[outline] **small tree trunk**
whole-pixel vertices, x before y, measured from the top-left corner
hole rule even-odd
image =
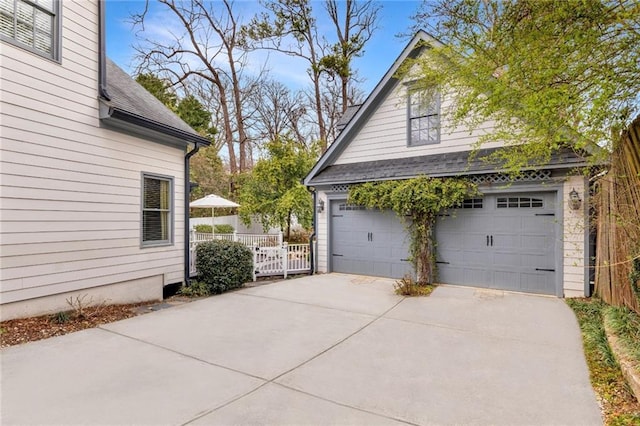
[[[292,214],[290,209],[288,212],[287,221],[286,240],[289,241],[290,239],[291,224],[291,220]]]
[[[423,218],[421,222],[425,224],[425,228],[419,238],[416,263],[416,270],[418,274],[418,282],[422,284],[433,284],[436,278],[435,259],[433,235],[433,231],[435,222],[435,217],[431,218]]]

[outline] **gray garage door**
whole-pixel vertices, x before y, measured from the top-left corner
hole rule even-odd
[[[395,278],[400,278],[412,271],[411,264],[408,260],[408,241],[403,225],[393,212],[382,212],[348,204],[343,201],[332,201],[330,206],[331,214],[330,232],[331,236],[330,254],[331,270],[335,272],[350,273]]]
[[[556,241],[555,193],[526,193],[524,194],[488,195],[482,198],[466,200],[463,206],[448,215],[440,216],[436,226],[438,281],[443,283],[476,286],[544,294],[556,294],[555,249]]]

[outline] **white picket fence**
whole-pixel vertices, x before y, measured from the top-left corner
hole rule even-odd
[[[225,240],[243,243],[248,246],[252,246],[256,245],[263,246],[281,246],[283,243],[283,233],[273,234],[247,234],[234,232],[229,234],[222,234],[204,233],[191,231],[190,244],[196,244],[203,241],[220,240]]]
[[[253,281],[258,277],[283,275],[285,279],[289,274],[309,272],[311,268],[309,244],[289,244],[282,241],[282,234],[214,234],[216,235],[192,232],[190,243],[190,257],[189,261],[191,277],[197,275],[196,264],[196,248],[199,243],[216,239],[240,242],[252,249],[254,266],[253,271]]]
[[[285,279],[288,274],[297,273],[309,272],[311,267],[309,244],[289,244],[285,242],[282,246],[276,247],[261,247],[257,245],[253,247],[254,257],[254,282],[257,277],[283,275]]]

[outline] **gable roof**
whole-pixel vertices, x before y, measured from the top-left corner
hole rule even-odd
[[[106,82],[110,100],[100,99],[101,105],[101,121],[108,126],[123,130],[161,142],[177,145],[185,145],[189,143],[196,143],[200,145],[210,145],[210,141],[199,134],[112,61],[106,57]]]
[[[346,110],[335,124],[336,129],[340,132],[345,128],[351,119],[355,115],[362,104],[352,105],[348,106]]]
[[[365,101],[354,113],[344,128],[339,134],[335,141],[321,157],[303,181],[304,185],[309,185],[314,176],[338,158],[350,140],[360,129],[366,121],[394,87],[398,81],[396,74],[402,64],[409,58],[416,58],[419,54],[423,43],[434,45],[442,44],[424,31],[420,30],[415,34],[411,40],[403,50]]]

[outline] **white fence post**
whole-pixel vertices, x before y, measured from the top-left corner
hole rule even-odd
[[[288,243],[284,242],[281,247],[282,247],[282,253],[283,267],[284,279],[288,278],[287,277],[288,267]]]
[[[278,245],[281,246],[282,246],[283,242],[283,234],[281,230],[278,235]]]
[[[234,230],[233,235],[233,240],[234,242],[238,242],[238,237],[237,232],[238,231]]]

